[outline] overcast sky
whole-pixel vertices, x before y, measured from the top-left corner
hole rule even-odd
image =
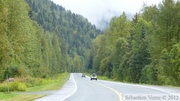
[[[163,1],[161,0],[51,0],[55,3],[60,5],[64,7],[65,9],[70,10],[74,13],[79,14],[83,16],[88,19],[91,23],[96,25],[99,28],[103,27],[102,26],[102,20],[109,20],[114,16],[119,16],[123,11],[127,13],[125,14],[129,14],[134,15],[135,13],[140,11],[144,3],[148,5],[157,4],[157,5]]]

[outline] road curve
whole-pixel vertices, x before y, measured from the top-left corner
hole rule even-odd
[[[142,85],[135,84],[131,84],[116,82],[112,82],[103,80],[91,81],[89,77],[83,78],[82,79],[81,74],[74,74],[74,78],[76,82],[77,86],[77,90],[73,95],[66,99],[64,100],[67,101],[180,101],[180,88],[175,88],[158,86]]]
[[[120,100],[119,97],[116,92],[104,86],[99,83],[98,82],[100,81],[93,80],[91,81],[89,77],[82,78],[80,73],[79,75],[78,73],[73,75],[75,76],[74,77],[77,85],[77,89],[75,93],[71,96],[68,98],[64,100],[67,101],[118,101]]]
[[[73,75],[72,72],[69,79],[59,91],[56,91],[56,92],[44,97],[34,100],[35,101],[62,101],[67,98],[74,94],[77,88],[77,86]]]
[[[112,82],[103,80],[99,80],[95,81],[96,80],[91,81],[89,77],[87,75],[86,78],[82,78],[80,73],[73,73],[67,83],[65,84],[61,90],[56,93],[50,95],[34,101],[180,101],[180,88],[174,88],[158,86],[141,85],[135,84],[131,84],[116,82]]]

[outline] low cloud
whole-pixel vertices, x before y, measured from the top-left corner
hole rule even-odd
[[[157,4],[163,0],[51,0],[54,2],[58,4],[63,6],[64,7],[68,10],[70,10],[75,13],[83,16],[89,20],[92,24],[96,25],[97,29],[98,28],[102,29],[107,26],[103,24],[105,24],[108,23],[113,16],[119,16],[122,12],[126,12],[126,14],[130,15],[134,15],[135,13],[140,11],[144,3],[148,4],[146,5]]]

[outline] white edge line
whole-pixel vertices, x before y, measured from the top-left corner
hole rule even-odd
[[[67,96],[63,99],[60,101],[62,101],[68,98],[74,94],[77,90],[77,85],[73,75],[73,73],[71,73],[71,77],[74,84],[75,84],[75,88],[72,94],[71,94]]]

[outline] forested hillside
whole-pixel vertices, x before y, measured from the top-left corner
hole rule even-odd
[[[30,15],[32,19],[38,22],[45,30],[56,33],[57,36],[60,44],[61,52],[63,56],[63,60],[66,60],[60,65],[63,67],[67,67],[65,68],[69,71],[79,71],[86,67],[85,66],[88,60],[88,58],[90,54],[90,50],[92,46],[92,41],[95,37],[101,33],[99,29],[98,31],[95,26],[93,26],[89,23],[87,19],[84,18],[80,15],[75,14],[70,11],[65,10],[63,7],[59,6],[48,0],[26,0],[31,7]]]
[[[11,77],[32,76],[44,78],[48,76],[68,71],[69,72],[78,72],[86,70],[89,72],[95,72],[99,75],[103,75],[116,80],[125,82],[142,83],[165,85],[171,85],[180,86],[180,1],[164,0],[160,5],[144,6],[141,12],[134,15],[132,20],[127,19],[126,13],[122,13],[121,16],[112,18],[109,27],[105,30],[103,34],[88,22],[88,20],[79,15],[78,15],[66,10],[62,7],[53,3],[49,0],[0,0],[0,81],[4,81],[7,75]]]
[[[163,0],[163,2],[157,6],[156,5],[148,6],[144,6],[141,13],[135,14],[132,21],[128,20],[126,14],[123,12],[121,16],[112,18],[108,29],[106,29],[104,34],[99,36],[94,40],[93,45],[92,53],[89,62],[88,69],[94,72],[96,72],[100,75],[105,75],[113,79],[126,82],[143,83],[166,85],[173,85],[180,86],[180,1],[167,0]]]
[[[79,71],[86,68],[85,67],[85,66],[88,60],[87,60],[90,54],[90,50],[92,47],[92,41],[95,37],[101,33],[100,30],[96,29],[96,27],[91,25],[91,23],[89,23],[87,19],[86,19],[80,15],[75,14],[70,11],[64,10],[66,9],[61,6],[57,5],[49,0],[26,0],[30,6],[31,10],[29,14],[32,19],[38,22],[38,24],[44,28],[47,31],[56,33],[58,40],[59,40],[62,57],[64,62],[61,65],[61,67],[65,67],[69,71]]]
[[[27,0],[27,2],[24,0],[0,0],[0,62],[0,81],[3,81],[7,75],[10,77],[33,76],[38,77],[45,77],[67,71],[80,71],[83,69],[80,67],[85,67],[85,63],[88,61],[92,45],[91,40],[100,34],[100,30],[98,30],[87,21],[88,20],[79,15],[74,14],[69,11],[67,11],[62,7],[55,4],[48,0]]]

